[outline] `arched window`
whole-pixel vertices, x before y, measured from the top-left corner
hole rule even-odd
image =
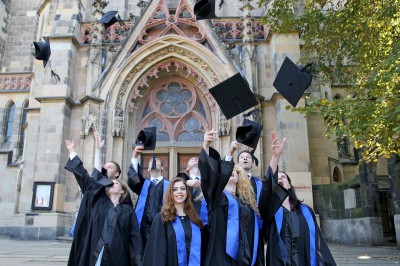
[[[27,101],[23,104],[22,111],[20,127],[20,132],[18,146],[18,155],[21,156],[22,156],[24,147],[25,138],[25,134],[27,118],[27,113],[26,109],[28,106],[28,101]]]
[[[340,170],[337,166],[334,168],[333,175],[333,182],[341,182],[342,180],[342,175]]]
[[[186,81],[178,77],[172,79],[168,79],[161,82],[153,88],[144,98],[139,108],[137,117],[138,131],[145,127],[152,126],[157,127],[157,141],[202,141],[207,118],[206,111],[204,107],[206,103],[194,88]]]
[[[3,132],[4,138],[5,136],[4,142],[11,142],[13,133],[14,119],[15,109],[15,105],[12,101],[12,103],[10,103],[6,109],[5,123],[4,130],[4,134]]]

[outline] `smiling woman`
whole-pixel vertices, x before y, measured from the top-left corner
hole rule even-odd
[[[144,255],[143,265],[186,265],[200,265],[201,249],[201,229],[203,225],[191,202],[191,196],[185,180],[179,177],[175,177],[170,182],[164,196],[164,205],[161,210],[161,213],[156,216],[153,222]]]

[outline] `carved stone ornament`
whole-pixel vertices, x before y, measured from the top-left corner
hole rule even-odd
[[[113,122],[112,135],[118,137],[122,137],[124,133],[124,121],[122,105],[120,97],[117,101],[116,107],[115,109]]]
[[[221,111],[220,116],[219,127],[218,132],[219,136],[226,136],[230,135],[231,125],[231,121],[226,119],[226,118]]]
[[[82,118],[82,127],[81,136],[85,136],[89,135],[90,129],[95,130],[93,131],[98,131],[100,108],[98,104],[88,101],[84,104],[83,109]]]

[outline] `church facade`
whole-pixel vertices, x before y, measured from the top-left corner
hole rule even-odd
[[[125,181],[136,136],[141,129],[150,126],[157,126],[157,144],[155,152],[163,161],[165,168],[163,175],[167,178],[184,171],[188,159],[200,153],[205,127],[214,128],[220,134],[215,146],[223,156],[235,138],[236,128],[247,118],[264,124],[263,133],[255,153],[260,162],[253,175],[262,176],[268,167],[271,143],[270,132],[276,128],[279,138],[288,137],[287,147],[279,166],[292,177],[298,196],[315,209],[327,240],[361,244],[381,244],[385,235],[394,235],[393,217],[390,213],[387,161],[381,160],[373,167],[358,167],[357,153],[349,141],[334,142],[324,137],[324,120],[317,114],[306,117],[286,109],[289,104],[272,86],[275,77],[286,56],[298,63],[301,54],[302,42],[297,33],[285,35],[275,34],[260,23],[266,7],[259,8],[254,0],[230,0],[221,5],[216,1],[216,18],[208,20],[196,20],[193,11],[195,0],[124,0],[120,1],[84,0],[1,0],[0,5],[0,114],[0,170],[2,174],[0,190],[0,234],[26,239],[54,239],[68,234],[79,206],[81,195],[74,177],[63,169],[69,157],[63,140],[72,138],[76,144],[76,150],[89,172],[93,168],[94,146],[93,131],[99,131],[105,143],[102,153],[103,162],[111,160],[120,163]],[[245,76],[258,102],[257,106],[227,121],[208,90],[240,71]],[[341,88],[312,85],[297,105],[306,105],[306,97],[341,97]],[[32,43],[42,41],[44,36],[50,38],[51,56],[46,67],[32,55]],[[104,13],[111,10],[116,10],[123,20],[107,27],[98,22]],[[141,163],[146,166],[151,154],[142,155]],[[372,234],[357,236],[362,231]]]

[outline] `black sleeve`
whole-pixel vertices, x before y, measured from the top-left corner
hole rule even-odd
[[[216,202],[223,191],[225,187],[228,182],[234,167],[234,163],[231,161],[227,161],[221,160],[219,153],[210,146],[208,155],[204,149],[202,149],[199,159],[199,169],[201,174],[202,180],[201,185],[204,196],[208,206],[208,210],[213,210]]]
[[[142,265],[151,266],[164,266],[166,265],[168,250],[166,233],[164,224],[161,219],[161,215],[157,214],[154,219],[150,232],[143,258]]]
[[[143,176],[143,172],[141,167],[142,166],[138,165],[138,171],[136,171],[132,165],[131,163],[128,172],[128,182],[127,182],[130,189],[135,193],[139,195],[140,194],[145,180]]]
[[[131,262],[131,266],[140,266],[141,264],[142,257],[143,251],[142,240],[139,227],[137,218],[135,212],[133,211],[130,216],[129,223],[129,250]]]
[[[78,156],[75,156],[71,161],[70,158],[64,168],[69,171],[73,173],[81,190],[84,195],[90,187],[91,182],[90,177],[90,176],[87,171],[84,167],[82,162]]]
[[[92,173],[91,177],[91,181],[93,182],[97,185],[103,187],[108,187],[113,185],[114,184],[112,180],[111,180],[105,176],[95,168]]]
[[[265,224],[268,225],[271,221],[275,214],[281,206],[283,202],[288,195],[288,191],[277,183],[278,170],[274,173],[272,173],[272,170],[269,166],[267,171],[262,182],[262,188],[260,196],[259,204],[259,208],[260,214]]]

